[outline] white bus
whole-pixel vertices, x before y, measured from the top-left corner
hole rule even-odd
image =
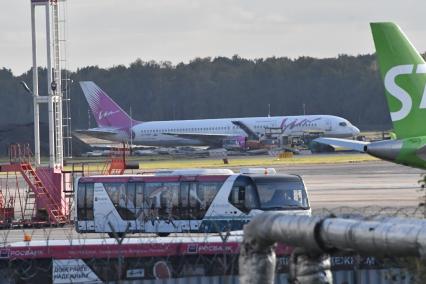
[[[264,211],[279,211],[291,214],[311,214],[307,191],[302,179],[299,175],[285,174],[276,174],[274,169],[268,169],[242,169],[240,173],[235,173],[228,169],[195,169],[162,171],[146,174],[111,176],[95,176],[79,178],[76,183],[77,202],[76,211],[76,230],[81,233],[96,232],[104,232],[110,235],[142,232],[166,235],[170,233],[189,232],[216,232],[241,230],[244,224],[250,221],[253,216]]]

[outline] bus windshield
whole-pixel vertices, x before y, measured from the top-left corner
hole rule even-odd
[[[263,178],[255,180],[260,202],[260,209],[265,211],[272,210],[284,210],[305,209],[309,209],[309,205],[307,195],[302,181],[297,178],[291,178],[291,180],[280,178]]]

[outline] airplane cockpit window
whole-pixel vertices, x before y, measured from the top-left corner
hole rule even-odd
[[[345,122],[340,122],[339,125],[342,126],[347,126],[347,123]]]

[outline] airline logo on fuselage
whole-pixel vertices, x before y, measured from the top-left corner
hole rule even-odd
[[[304,119],[298,120],[300,119],[295,119],[290,122],[288,118],[284,118],[281,124],[281,127],[283,131],[290,130],[294,129],[295,127],[306,126],[307,126],[312,123],[321,119],[320,117],[316,117],[318,118],[310,119]]]
[[[413,64],[408,64],[406,65],[401,65],[395,66],[388,70],[384,77],[384,83],[386,91],[392,96],[396,99],[401,102],[401,108],[397,111],[390,113],[392,121],[398,121],[404,119],[411,112],[413,103],[410,94],[396,83],[396,77],[400,75],[419,74],[426,74],[426,64],[418,64],[416,70]],[[423,91],[422,98],[419,107],[421,109],[426,109],[426,85]]]
[[[119,112],[120,111],[100,111],[98,114],[98,119],[101,120],[105,118],[107,118],[112,115]]]

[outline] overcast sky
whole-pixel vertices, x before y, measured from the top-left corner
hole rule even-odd
[[[107,67],[122,64],[127,65],[139,58],[143,60],[169,61],[173,63],[186,62],[196,57],[209,57],[239,55],[246,58],[254,58],[276,56],[287,56],[293,58],[304,55],[318,57],[334,57],[341,53],[354,55],[374,52],[368,23],[372,21],[393,21],[399,24],[420,52],[426,51],[426,23],[424,15],[426,8],[426,0],[313,0],[309,1],[301,0],[141,0],[67,0],[68,14],[67,18],[68,30],[68,64],[71,69],[92,65]],[[11,68],[15,75],[19,75],[31,67],[30,0],[3,0],[0,12],[0,67]]]

